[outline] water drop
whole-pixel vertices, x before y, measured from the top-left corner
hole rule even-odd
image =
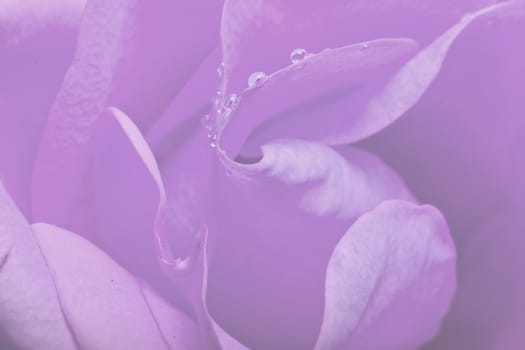
[[[210,144],[210,145],[212,148],[216,148],[217,146],[217,135],[218,134],[215,133],[211,134],[209,138]]]
[[[223,78],[222,77],[224,73],[224,64],[222,61],[217,68],[217,74],[219,78]]]
[[[293,64],[296,64],[301,62],[305,60],[305,59],[308,55],[306,50],[301,48],[297,48],[293,50],[290,55],[290,59]]]
[[[208,130],[212,129],[211,128],[211,119],[212,119],[210,115],[209,114],[205,114],[201,119],[201,126]]]
[[[361,48],[360,46],[361,51],[363,51],[369,48],[369,44],[368,43],[365,43],[361,44]]]
[[[235,109],[239,102],[239,97],[237,94],[233,93],[229,95],[228,95],[225,100],[224,105],[225,108],[231,110]]]
[[[260,72],[255,72],[250,75],[248,79],[248,86],[251,88],[256,87],[261,85],[265,82],[268,77],[268,75],[266,73],[262,72],[258,71]]]

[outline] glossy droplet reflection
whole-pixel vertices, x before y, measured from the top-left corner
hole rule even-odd
[[[218,138],[217,133],[214,133],[210,135],[209,138],[210,145],[212,148],[216,148],[217,146],[217,140]]]
[[[301,48],[297,48],[293,50],[290,55],[290,59],[293,64],[296,64],[301,62],[305,60],[308,54],[306,50]]]
[[[224,107],[227,109],[232,110],[236,108],[239,102],[239,97],[237,94],[233,93],[229,95],[228,95],[225,100],[224,103]]]
[[[251,88],[256,87],[261,85],[267,80],[268,76],[266,73],[262,72],[258,71],[260,72],[255,72],[250,75],[248,79],[248,86]]]
[[[201,126],[208,130],[210,130],[212,127],[211,123],[212,119],[210,115],[209,114],[205,114],[201,119]]]
[[[217,68],[217,74],[219,78],[223,78],[222,77],[224,73],[224,64],[222,61]]]

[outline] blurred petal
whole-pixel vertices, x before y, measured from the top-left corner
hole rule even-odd
[[[437,333],[443,316],[447,312],[455,287],[455,249],[443,216],[433,207],[416,205],[401,201],[386,201],[357,220],[338,243],[328,263],[326,281],[324,318],[316,348],[320,350],[351,349],[382,349],[403,350],[416,349]]]
[[[226,173],[217,173],[209,219],[211,250],[208,292],[208,304],[211,314],[226,331],[244,344],[254,349],[312,349],[322,318],[324,279],[326,264],[336,243],[355,217],[372,208],[384,199],[393,198],[409,199],[410,195],[399,178],[378,159],[364,152],[346,147],[336,151],[324,145],[295,140],[283,140],[263,147],[263,159],[253,164],[237,164],[225,159]]]
[[[523,117],[525,94],[523,83],[525,79],[525,49],[516,43],[525,33],[523,3],[517,3],[505,13],[490,19],[477,21],[461,35],[451,51],[441,73],[425,96],[408,114],[386,130],[365,142],[367,148],[379,154],[400,173],[421,200],[434,204],[442,210],[450,225],[452,234],[458,247],[458,291],[453,307],[440,335],[427,349],[488,349],[489,343],[515,318],[509,311],[524,302],[523,294],[513,292],[525,290],[525,283],[519,272],[511,273],[507,271],[515,263],[519,266],[522,258],[523,234],[524,183],[525,163],[523,155],[525,135],[525,121]],[[486,227],[493,220],[502,224],[490,224],[491,229]],[[503,220],[497,217],[503,214],[509,217]],[[488,229],[491,234],[481,234]],[[479,250],[476,254],[469,252]]]
[[[74,62],[67,74],[48,121],[42,142],[33,178],[33,209],[35,217],[39,220],[56,223],[69,228],[78,226],[76,232],[84,231],[81,226],[72,220],[81,209],[75,208],[85,195],[81,191],[87,167],[87,144],[94,124],[102,110],[107,106],[112,105],[122,109],[144,130],[158,117],[174,96],[184,85],[198,67],[201,61],[215,46],[221,6],[221,2],[198,1],[187,4],[179,2],[162,1],[92,0],[87,6],[79,37],[79,43]],[[52,206],[49,202],[50,197],[54,198]],[[164,39],[169,32],[169,39]]]
[[[165,307],[165,303],[149,290],[145,291],[134,277],[114,262],[105,254],[87,241],[71,232],[46,224],[37,224],[33,226],[37,238],[54,277],[62,306],[80,347],[86,349],[122,350],[133,349],[199,349],[195,323],[184,314],[171,312],[170,333],[165,333],[166,328],[158,324],[165,319],[156,319],[148,301],[158,307]],[[145,294],[149,297],[147,302]]]
[[[85,0],[52,0],[44,2],[36,0],[3,0],[0,4],[0,177],[15,202],[23,213],[29,218],[30,212],[30,178],[37,149],[46,118],[67,68],[72,59],[75,46],[78,27]]]
[[[61,309],[60,301],[52,278],[38,244],[30,227],[0,184],[0,286],[0,330],[17,349],[30,350],[34,349],[51,350],[59,349],[70,350],[77,349],[74,336],[69,329]],[[0,345],[1,349],[6,345],[3,341]]]
[[[201,64],[196,72],[162,114],[160,118],[153,124],[146,134],[146,138],[155,154],[160,154],[174,150],[170,148],[173,138],[179,128],[184,128],[184,124],[200,121],[204,114],[208,112],[213,97],[217,90],[217,68],[220,61],[220,51],[217,46]]]
[[[307,2],[300,0],[283,1],[273,0],[225,0],[221,29],[226,79],[226,91],[241,91],[246,85],[246,79],[252,72],[261,71],[272,73],[289,64],[289,54],[296,48],[303,48],[310,52],[318,52],[328,47],[341,47],[353,42],[358,42],[386,37],[410,37],[425,45],[435,38],[449,27],[466,12],[481,8],[497,1],[491,0],[442,1],[438,0],[420,1],[414,0],[404,1],[382,0],[377,1],[357,0],[333,0],[321,2]]]
[[[499,213],[495,212],[481,222],[480,227],[475,233],[475,237],[462,249],[458,265],[459,284],[452,307],[440,335],[426,349],[449,349],[453,350],[468,349],[491,350],[492,346],[499,338],[509,335],[519,325],[525,314],[525,279],[522,272],[525,261],[523,253],[525,249],[525,241],[522,236],[525,231],[525,222],[522,211],[516,210],[512,212],[510,207]],[[505,349],[512,349],[520,347],[508,347]]]

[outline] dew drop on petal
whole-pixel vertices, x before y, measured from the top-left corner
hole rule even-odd
[[[301,48],[297,48],[293,50],[290,55],[290,59],[293,64],[296,64],[302,62],[307,56],[308,55],[306,50]]]
[[[225,108],[228,109],[232,110],[235,109],[239,102],[239,97],[237,94],[233,93],[229,95],[228,95],[225,100],[224,105]]]
[[[361,44],[361,48],[360,46],[361,51],[363,51],[369,48],[369,44],[368,43],[365,43]]]
[[[268,77],[268,75],[266,73],[262,72],[258,71],[260,72],[255,72],[250,75],[248,79],[248,86],[251,88],[256,87],[261,85],[265,82]]]
[[[217,68],[217,74],[219,78],[223,78],[222,77],[224,73],[224,64],[222,61]]]
[[[218,134],[215,133],[211,134],[209,138],[210,144],[210,145],[212,148],[216,148],[217,146],[217,135]]]
[[[205,114],[201,119],[201,126],[208,130],[211,129],[211,116],[209,114]]]

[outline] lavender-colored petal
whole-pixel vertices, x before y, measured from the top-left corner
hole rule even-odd
[[[46,224],[35,224],[33,228],[53,276],[64,313],[81,349],[125,350],[130,349],[201,349],[198,345],[197,325],[184,313],[172,311],[171,328],[170,333],[165,333],[166,328],[159,325],[165,319],[157,319],[151,309],[149,304],[166,304],[159,297],[144,289],[135,277],[119,266],[107,255],[81,237],[71,232]],[[171,336],[169,340],[165,336]]]
[[[446,216],[458,249],[458,290],[455,301],[441,333],[427,349],[486,349],[514,323],[523,309],[525,282],[518,270],[523,264],[523,223],[525,162],[523,156],[525,133],[524,110],[525,52],[516,40],[524,35],[524,7],[515,1],[515,6],[490,18],[481,18],[462,34],[452,48],[440,74],[425,96],[403,118],[381,133],[365,142],[367,148],[379,154],[400,173],[421,200],[435,204]]]
[[[377,350],[382,349],[403,350],[416,349],[437,333],[442,318],[447,311],[455,289],[455,249],[443,216],[433,207],[416,205],[401,201],[386,201],[356,221],[338,243],[329,261],[326,275],[325,310],[320,333],[315,350],[355,349]]]
[[[155,158],[137,127],[123,112],[115,108],[110,108],[104,112],[96,126],[94,135],[91,143],[93,152],[92,197],[92,221],[96,223],[96,242],[118,263],[132,273],[152,284],[167,297],[170,292],[167,282],[159,269],[158,256],[154,228],[158,210],[166,204],[166,197],[164,186]]]
[[[459,34],[475,19],[510,5],[505,3],[492,6],[466,16],[409,60],[415,49],[414,44],[408,41],[390,39],[341,48],[310,57],[303,62],[272,75],[262,87],[243,94],[241,102],[224,132],[223,147],[235,156],[248,135],[254,134],[246,147],[248,152],[271,139],[281,137],[301,137],[332,144],[344,144],[359,141],[381,130],[401,116],[418,101],[438,74],[450,47]],[[323,129],[318,126],[321,115],[323,119]]]
[[[386,198],[411,199],[410,195],[397,175],[378,159],[367,153],[349,148],[334,150],[325,145],[296,140],[283,140],[265,146],[263,159],[253,164],[239,164],[222,157],[226,170],[217,174],[208,221],[211,247],[208,292],[208,304],[212,315],[227,332],[252,349],[304,349],[313,348],[322,317],[325,269],[330,255],[341,236],[358,215],[369,210]]]
[[[416,53],[418,48],[417,43],[408,39],[384,39],[360,43],[325,51],[308,57],[301,63],[288,65],[283,69],[270,75],[265,83],[258,88],[243,93],[241,102],[233,114],[221,138],[221,146],[232,156],[236,156],[248,137],[252,136],[251,143],[259,145],[271,139],[282,137],[299,137],[319,141],[341,136],[353,130],[356,119],[361,118],[364,105],[374,91],[370,91],[370,87],[387,79]],[[338,106],[332,106],[329,114],[315,109],[315,104],[326,106],[335,102]],[[323,128],[318,127],[322,117]],[[342,103],[333,100],[346,100]]]
[[[85,0],[56,0],[43,2],[35,0],[5,0],[0,3],[0,177],[15,202],[25,215],[30,216],[30,188],[32,167],[45,121],[66,70],[72,59],[78,27]]]

